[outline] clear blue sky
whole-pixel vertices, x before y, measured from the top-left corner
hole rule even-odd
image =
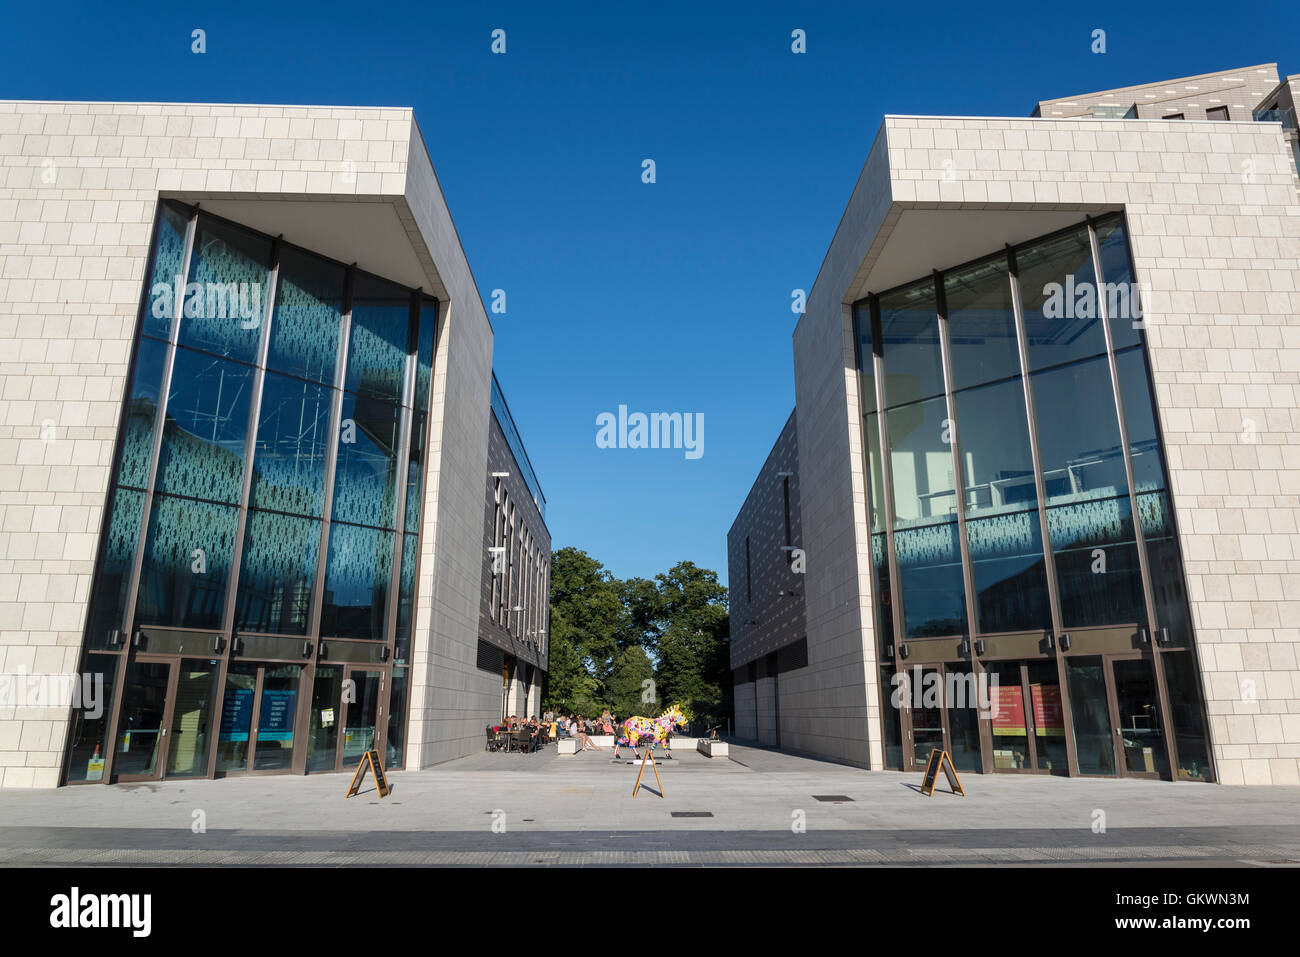
[[[251,4],[9,4],[0,38],[0,98],[414,106],[485,303],[494,288],[506,289],[508,313],[495,318],[495,367],[546,493],[554,546],[581,546],[621,576],[652,576],[684,558],[726,574],[725,534],[793,404],[791,289],[811,286],[884,113],[1027,115],[1038,99],[1274,61],[1284,74],[1300,70],[1291,50],[1300,31],[1300,4],[988,3],[667,3],[365,4],[265,2]],[[621,404],[638,411],[704,412],[705,455],[691,462],[679,450],[598,450],[595,417]],[[207,30],[207,54],[190,53],[192,29]],[[505,56],[489,52],[494,28],[508,31]],[[1107,30],[1107,54],[1089,51],[1094,28]],[[789,50],[794,28],[807,31],[807,54]],[[640,182],[645,157],[657,163],[657,183]]]

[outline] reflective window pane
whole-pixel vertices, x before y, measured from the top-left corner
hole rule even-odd
[[[245,448],[254,372],[252,368],[183,349],[177,349],[155,488],[160,491],[221,502],[238,503],[241,497]]]
[[[928,279],[880,297],[880,304],[886,405],[894,406],[941,394],[944,390],[937,313],[937,301],[933,279]]]
[[[168,201],[160,201],[159,218],[154,262],[144,312],[143,333],[168,340],[173,320],[177,288],[184,289],[183,268],[184,243],[188,224],[188,213]]]
[[[255,362],[265,310],[271,241],[240,228],[206,217],[200,217],[185,295],[179,342],[184,345],[248,363]]]
[[[144,493],[125,489],[116,489],[113,494],[110,516],[105,531],[101,564],[92,594],[92,603],[87,634],[87,647],[94,649],[123,649],[126,635],[118,634],[119,642],[115,645],[110,642],[115,634],[121,632],[129,594],[131,571],[138,544],[139,531],[143,515]]]
[[[1140,292],[1132,277],[1126,236],[1122,220],[1114,217],[1095,226],[1102,272],[1104,298],[1115,350],[1119,350],[1140,342],[1138,329],[1141,325],[1142,311]]]
[[[408,651],[414,613],[415,581],[418,559],[418,535],[413,533],[402,535],[402,548],[398,611],[396,626],[396,660],[405,660]]]
[[[1018,248],[1016,252],[1020,293],[1026,328],[1029,368],[1038,369],[1104,353],[1105,337],[1099,318],[1095,275],[1086,227],[1080,227],[1056,238]]]
[[[330,385],[334,381],[342,316],[346,270],[341,266],[289,247],[282,247],[280,255],[276,299],[267,358],[267,368]]]
[[[324,597],[321,615],[321,638],[331,637],[381,640],[385,638],[387,599],[392,582],[393,533],[344,524],[333,524],[330,529]]]
[[[942,397],[890,410],[886,414],[892,478],[896,527],[933,522],[955,515],[956,501],[951,443],[952,431],[948,418],[946,401]]]
[[[1169,773],[1160,713],[1160,705],[1152,662],[1148,659],[1119,659],[1111,661],[1119,725],[1118,729],[1127,771],[1131,773],[1154,773],[1163,777]]]
[[[1141,492],[1163,489],[1165,484],[1155,421],[1154,402],[1148,381],[1146,360],[1141,348],[1137,347],[1116,354],[1116,363],[1133,466],[1136,489]]]
[[[153,432],[160,397],[168,347],[166,343],[143,336],[139,341],[121,437],[121,449],[118,476],[119,484],[140,488],[146,488],[152,448]]]
[[[1048,504],[1078,502],[1126,494],[1128,490],[1108,363],[1104,356],[1035,374],[1031,377],[1038,429],[1038,436]]]
[[[411,293],[399,287],[362,274],[356,278],[346,372],[345,389],[396,402],[402,400],[402,388],[408,351]]]
[[[226,587],[229,580],[238,509],[220,505],[159,495],[155,497],[151,511],[136,611],[136,623],[212,629],[220,628]]]
[[[884,727],[884,748],[885,768],[895,770],[903,770],[902,760],[903,756],[900,710],[895,699],[895,674],[892,663],[881,667],[879,672],[882,692],[882,711]]]
[[[1180,556],[1172,521],[1172,510],[1166,487],[1165,474],[1156,430],[1154,400],[1150,389],[1145,358],[1140,346],[1118,353],[1116,359],[1136,485],[1141,525],[1146,545],[1147,557],[1158,627],[1169,629],[1171,633],[1191,639],[1189,609]]]
[[[1178,779],[1204,781],[1213,780],[1204,728],[1199,689],[1199,680],[1190,651],[1164,652],[1160,657],[1163,663],[1176,743],[1177,759],[1176,771]]]
[[[968,548],[973,567],[980,632],[991,633],[1045,628],[1051,624],[1044,556],[1022,380],[1016,378],[959,392],[954,397],[960,430],[959,439],[964,471]]]
[[[885,504],[882,473],[883,463],[880,447],[880,438],[878,414],[873,412],[865,416],[864,430],[867,449],[870,484],[868,492],[872,532],[884,531],[885,526]]]
[[[80,674],[89,676],[102,707],[95,709],[81,707],[73,710],[70,752],[67,767],[67,781],[72,782],[103,781],[108,747],[106,738],[111,715],[110,710],[114,697],[120,655],[89,654],[84,656]]]
[[[1129,497],[1093,500],[1048,508],[1047,513],[1049,531],[1057,573],[1063,625],[1067,628],[1101,625],[1136,624],[1145,621],[1145,608]]]
[[[347,393],[343,398],[332,515],[334,520],[388,528],[394,528],[397,479],[397,456],[400,421],[400,407],[368,397]]]
[[[404,754],[406,719],[406,710],[409,688],[409,669],[404,667],[394,667],[392,671],[387,733],[385,767],[389,769],[400,769]]]
[[[426,416],[418,412],[412,418],[406,492],[406,511],[404,519],[404,529],[418,532],[420,528],[424,490],[422,482],[422,467],[424,459],[424,448],[426,432]]]
[[[434,301],[426,299],[420,310],[414,397],[412,403],[414,408],[426,413],[429,407],[435,342],[436,338],[438,304]]]
[[[272,509],[310,516],[321,516],[324,508],[324,490],[331,401],[336,392],[326,387],[268,372],[265,376],[254,452],[251,502],[252,507]]]
[[[957,390],[1019,374],[1020,364],[1009,276],[1004,256],[944,276],[944,284],[951,349],[953,389]]]
[[[321,534],[320,522],[271,512],[250,511],[243,549],[234,627],[236,631],[287,634],[306,634]]]
[[[905,528],[895,532],[895,543],[902,595],[906,639],[965,634],[967,627],[964,584],[956,520],[951,520],[932,525]]]
[[[862,376],[860,401],[864,414],[876,411],[876,400],[874,388],[874,365],[871,314],[869,303],[864,303],[854,307],[854,316],[857,333],[857,359]]]

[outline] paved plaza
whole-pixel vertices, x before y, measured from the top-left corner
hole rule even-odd
[[[557,757],[554,746],[537,755],[483,753],[418,772],[391,773],[392,793],[381,800],[369,778],[358,796],[345,800],[349,775],[279,776],[0,793],[0,865],[167,865],[338,866],[351,865],[848,865],[1079,864],[1300,866],[1300,787],[1235,788],[1201,784],[1005,775],[965,775],[966,798],[947,793],[942,777],[933,797],[919,794],[920,773],[876,772],[734,744],[731,759],[708,759],[691,750],[660,763],[664,797],[648,768],[638,797],[631,794],[639,767],[604,751]]]

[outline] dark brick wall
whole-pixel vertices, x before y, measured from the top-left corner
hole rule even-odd
[[[782,549],[787,544],[784,472],[789,473],[789,545],[802,546],[799,497],[796,415],[792,412],[728,533],[728,575],[730,598],[731,667],[740,670],[735,677],[738,684],[748,679],[746,665],[806,637],[804,587],[806,576],[792,571],[790,552]],[[780,596],[782,590],[793,592],[793,596]],[[748,539],[748,575],[746,550]]]

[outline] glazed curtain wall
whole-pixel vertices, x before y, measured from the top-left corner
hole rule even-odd
[[[172,201],[160,202],[151,272],[148,278],[85,644],[87,651],[122,652],[139,627],[203,630],[228,639],[265,635],[351,640],[388,645],[394,665],[405,665],[410,634],[437,303],[421,294]]]
[[[1140,309],[1122,215],[1113,214],[863,300],[854,309],[864,422],[876,622],[881,658],[888,669],[898,665],[895,642],[1131,625],[1148,629],[1166,647],[1191,648],[1190,623],[1141,331]],[[1190,675],[1186,654],[1169,654],[1166,672],[1175,665]],[[1188,705],[1186,726],[1199,728]],[[1183,697],[1195,704],[1194,686]],[[1054,623],[1053,590],[1060,616]]]

